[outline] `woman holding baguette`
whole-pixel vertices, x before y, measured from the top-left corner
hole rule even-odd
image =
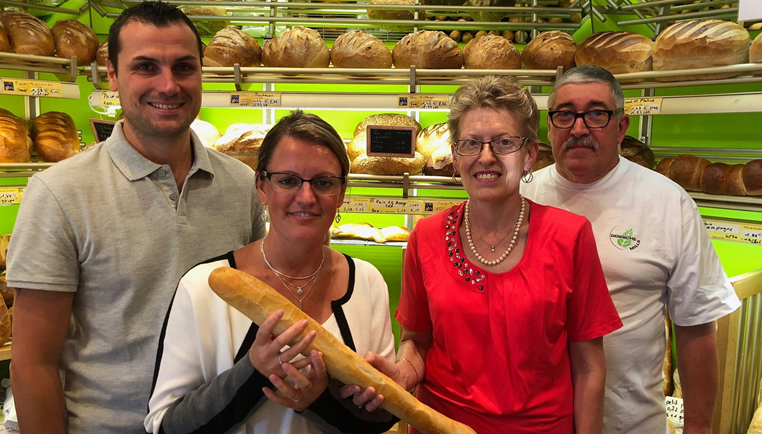
[[[393,362],[394,352],[387,287],[380,273],[369,263],[343,255],[324,245],[324,238],[344,198],[349,162],[343,141],[333,128],[317,116],[296,111],[282,119],[267,134],[260,148],[256,182],[260,200],[270,214],[270,231],[266,238],[198,265],[186,273],[179,283],[161,335],[149,412],[144,425],[148,432],[184,433],[197,432],[270,434],[275,433],[316,433],[327,432],[378,433],[387,431],[395,421],[389,413],[371,414],[352,403],[353,388],[347,388],[328,377],[321,354],[314,350],[306,359],[299,354],[315,337],[316,331],[309,331],[292,347],[285,345],[306,329],[306,321],[293,325],[276,338],[272,330],[284,312],[280,310],[269,316],[260,327],[216,296],[208,285],[208,275],[218,267],[231,267],[253,275],[273,288],[351,348],[361,354],[371,351]]]
[[[583,217],[528,201],[519,194],[519,181],[529,182],[538,151],[537,136],[540,112],[530,94],[510,77],[484,77],[461,87],[453,97],[448,125],[453,139],[452,149],[456,167],[469,198],[464,203],[421,220],[412,231],[406,253],[402,292],[396,316],[403,329],[396,364],[372,354],[365,358],[409,391],[416,387],[418,400],[482,433],[601,433],[605,372],[602,336],[622,326],[607,289],[589,222]],[[373,411],[383,399],[354,385],[354,403]]]

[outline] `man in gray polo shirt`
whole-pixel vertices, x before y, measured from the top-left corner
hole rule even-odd
[[[242,246],[265,235],[261,206],[256,196],[254,172],[241,163],[204,147],[189,128],[201,104],[201,41],[191,22],[178,9],[159,2],[146,2],[125,11],[110,29],[108,74],[112,91],[119,91],[124,117],[108,140],[31,178],[16,221],[8,258],[8,285],[20,289],[16,300],[11,378],[22,433],[142,433],[160,331],[179,278],[194,264]]]

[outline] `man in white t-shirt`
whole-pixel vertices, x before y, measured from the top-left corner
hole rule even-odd
[[[715,320],[737,309],[740,304],[712,246],[695,203],[682,188],[664,176],[619,157],[618,148],[630,124],[630,118],[624,111],[624,97],[620,86],[609,72],[599,67],[588,65],[571,69],[555,85],[548,99],[548,134],[556,164],[535,173],[533,182],[521,186],[526,197],[539,203],[567,209],[591,220],[606,280],[624,327],[604,338],[607,373],[604,412],[604,434],[651,434],[665,432],[666,419],[662,382],[662,365],[665,352],[664,321],[667,308],[675,325],[678,361],[684,396],[685,416],[685,434],[711,433],[713,411],[717,393],[718,371]]]

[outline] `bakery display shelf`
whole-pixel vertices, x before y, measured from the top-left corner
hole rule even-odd
[[[4,361],[12,359],[11,358],[11,340],[7,341],[4,345],[0,346],[0,361]]]
[[[762,197],[746,196],[737,196],[715,195],[693,192],[688,192],[693,199],[697,206],[701,207],[730,210],[757,212],[762,212]]]
[[[651,29],[662,30],[664,24],[675,20],[704,19],[708,18],[719,19],[736,19],[738,15],[738,0],[713,0],[709,2],[688,2],[684,0],[660,0],[636,3],[631,0],[608,0],[608,5],[595,7],[603,15],[614,14],[618,15],[633,14],[639,18],[630,20],[619,20],[617,25],[622,26],[645,24],[651,26],[655,25],[659,26]],[[728,7],[721,9],[722,5]]]
[[[331,245],[338,245],[365,246],[376,246],[399,247],[407,247],[407,242],[392,241],[388,241],[385,243],[378,243],[373,241],[356,239],[340,239],[331,239]]]
[[[23,54],[0,52],[0,70],[9,70],[40,73],[52,73],[63,82],[70,82],[75,86],[77,77],[80,73],[77,67],[77,61],[75,55],[68,59],[51,56],[42,56]]]
[[[676,157],[683,154],[689,154],[708,159],[714,162],[718,162],[745,163],[752,159],[758,159],[762,158],[762,149],[721,148],[676,147],[650,147],[658,159],[672,157]]]
[[[86,11],[89,9],[89,3],[85,3],[80,9],[72,9],[48,5],[41,3],[36,3],[21,1],[0,0],[0,6],[5,6],[18,8],[23,11],[28,9],[72,15],[76,18]]]
[[[0,178],[7,177],[31,177],[36,173],[44,170],[56,163],[36,162],[30,162],[28,163],[0,163]]]
[[[704,217],[703,220],[708,233],[712,239],[723,240],[756,245],[762,245],[762,223],[756,222],[709,217]]]

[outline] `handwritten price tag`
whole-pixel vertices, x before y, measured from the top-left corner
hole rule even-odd
[[[118,92],[104,91],[106,92],[101,92],[100,97],[100,101],[102,106],[110,107],[115,106],[117,107],[121,105]]]
[[[230,107],[280,107],[281,105],[281,92],[234,92],[230,94]]]
[[[424,201],[424,213],[434,213],[442,211],[450,208],[462,202],[462,200],[440,200],[436,201]]]
[[[398,107],[408,109],[450,109],[450,96],[447,94],[398,94]]]
[[[23,197],[24,188],[0,188],[0,205],[20,204]]]
[[[669,396],[664,399],[665,400],[667,416],[673,423],[677,427],[684,427],[684,414],[683,399]]]
[[[371,199],[370,208],[370,213],[412,214],[421,213],[423,210],[423,201],[421,200],[402,199],[380,198]]]
[[[658,114],[661,112],[662,98],[655,97],[651,98],[647,98],[631,98],[625,99],[625,112],[630,115],[645,115]]]
[[[350,213],[354,212],[359,213],[369,212],[370,205],[371,199],[367,198],[345,198],[343,203],[340,209],[340,212],[345,213]]]
[[[762,227],[758,226],[744,225],[741,228],[741,232],[740,234],[744,241],[753,244],[762,244]]]
[[[60,82],[20,79],[0,79],[0,83],[2,83],[2,93],[15,95],[19,95],[39,97],[63,97],[62,86]]]

